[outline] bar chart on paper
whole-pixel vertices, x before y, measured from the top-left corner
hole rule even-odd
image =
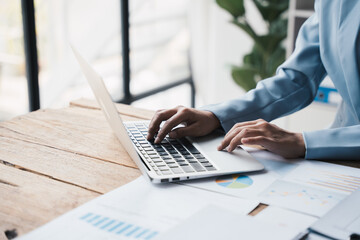
[[[298,184],[280,180],[274,182],[271,186],[264,191],[261,196],[263,202],[269,204],[275,205],[295,210],[317,216],[322,216],[344,198],[347,195],[342,195],[334,192],[326,191],[321,190]]]
[[[315,176],[309,179],[307,183],[318,186],[331,189],[340,191],[346,193],[350,193],[360,187],[360,177],[358,177],[350,175],[340,174],[328,171],[320,171],[316,173],[313,174],[317,174]]]
[[[349,194],[355,190],[360,187],[360,169],[351,169],[344,167],[337,166],[337,169],[332,169],[335,167],[329,164],[326,165],[318,163],[317,164],[313,163],[302,166],[298,168],[290,175],[285,179],[289,181],[295,182],[323,190],[329,191],[336,192],[340,194]]]
[[[142,227],[132,223],[116,219],[111,218],[97,214],[88,212],[88,213],[82,215],[79,220],[100,231],[102,231],[113,235],[112,237],[116,239],[137,239],[150,240],[157,236],[158,232],[155,230]]]

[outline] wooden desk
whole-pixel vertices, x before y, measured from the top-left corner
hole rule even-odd
[[[16,229],[17,233],[21,235],[38,227],[68,211],[96,197],[131,181],[141,175],[139,170],[115,137],[95,101],[81,99],[70,103],[69,107],[57,110],[49,109],[36,111],[13,119],[9,121],[0,123],[0,166],[0,236],[6,230]],[[124,105],[118,103],[117,107],[124,120],[132,120],[151,119],[153,112]],[[342,162],[344,164],[360,167],[360,163]],[[252,213],[260,211],[266,206],[262,205]]]

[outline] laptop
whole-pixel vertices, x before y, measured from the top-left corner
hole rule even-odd
[[[158,183],[179,181],[200,178],[239,173],[260,171],[264,169],[264,166],[248,153],[240,147],[231,153],[224,151],[217,151],[217,147],[224,137],[223,133],[215,132],[204,137],[194,138],[170,139],[168,136],[159,144],[146,140],[149,121],[145,121],[123,122],[102,79],[74,48],[72,47],[75,56],[107,120],[113,131],[134,162],[136,163],[143,175],[149,178],[151,182]]]

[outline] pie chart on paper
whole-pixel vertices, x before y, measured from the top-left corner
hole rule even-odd
[[[215,182],[220,186],[228,188],[237,189],[246,188],[252,185],[253,184],[253,180],[249,177],[245,175],[235,174],[228,176],[223,176],[216,179]]]

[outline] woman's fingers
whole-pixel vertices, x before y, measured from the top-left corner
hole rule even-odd
[[[182,111],[178,111],[177,113],[167,120],[158,133],[158,134],[155,140],[155,143],[160,143],[171,130],[178,125],[183,122],[186,122],[188,118],[188,113],[186,113]]]
[[[255,130],[259,130],[264,128],[264,121],[265,123],[267,122],[261,119],[260,119],[258,120],[252,121],[239,123],[235,124],[225,136],[223,140],[217,149],[220,150],[225,149],[235,137],[239,134],[240,134],[239,145],[241,142],[241,138],[250,132],[254,132]]]
[[[186,136],[190,136],[190,137],[194,136],[198,136],[199,135],[197,131],[199,128],[199,124],[195,123],[185,127],[180,127],[170,132],[169,135],[172,138],[181,138]]]
[[[297,133],[289,132],[263,120],[257,120],[259,121],[254,121],[238,124],[231,129],[225,137],[218,149],[219,150],[223,149],[227,147],[227,151],[230,152],[234,150],[237,146],[241,144],[258,145],[262,146],[270,151],[280,155],[286,158],[292,158],[303,157],[306,151],[303,137],[301,133]]]
[[[220,144],[217,149],[220,150],[225,149],[230,143],[233,138],[238,134],[239,134],[242,129],[240,128],[237,128],[230,130],[225,136],[221,143]]]
[[[157,132],[158,132],[160,128],[160,124],[164,121],[168,119],[174,115],[175,113],[176,115],[177,109],[175,108],[167,110],[158,110],[153,117],[149,125],[148,133],[147,138],[148,140],[152,140]]]
[[[238,145],[242,144],[242,139],[245,138],[255,136],[263,135],[263,133],[261,130],[254,128],[243,128],[240,132],[240,133],[235,136],[235,137],[231,139],[227,147],[227,151],[230,152],[232,152]]]
[[[259,145],[265,147],[263,148],[268,148],[272,141],[268,138],[263,136],[256,136],[254,137],[250,137],[242,138],[242,142],[243,144],[254,145]]]

